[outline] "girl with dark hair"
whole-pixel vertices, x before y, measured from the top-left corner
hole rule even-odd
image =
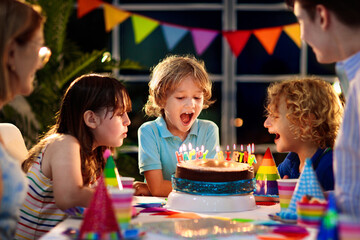
[[[123,139],[127,137],[127,132],[130,122],[127,112],[131,111],[131,101],[127,91],[121,82],[111,77],[93,74],[78,77],[68,88],[63,98],[61,106],[56,118],[56,123],[45,135],[36,146],[32,148],[22,166],[29,180],[29,189],[24,203],[21,209],[21,217],[17,228],[16,239],[37,239],[67,217],[65,210],[75,207],[87,207],[94,192],[93,186],[104,170],[105,161],[102,155],[105,149],[117,147],[123,145]]]

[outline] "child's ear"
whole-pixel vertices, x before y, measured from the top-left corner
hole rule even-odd
[[[94,113],[94,112],[90,110],[86,110],[88,111],[85,111],[84,116],[84,121],[87,126],[94,129],[95,128],[100,124],[100,120],[99,116]]]

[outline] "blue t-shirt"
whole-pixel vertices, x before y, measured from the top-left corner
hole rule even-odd
[[[219,146],[219,129],[217,125],[211,121],[196,119],[190,130],[189,134],[183,142],[178,136],[174,136],[167,128],[166,121],[161,117],[159,117],[155,120],[144,123],[138,130],[139,152],[139,166],[140,174],[150,170],[161,169],[165,180],[171,180],[171,175],[175,173],[177,161],[175,153],[183,143],[188,146],[190,142],[194,149],[203,145],[208,151],[207,158],[211,158],[215,157],[216,151],[216,146]]]
[[[333,150],[330,148],[323,149],[319,148],[315,154],[311,157],[312,164],[317,176],[317,178],[324,191],[334,190],[334,184],[333,161]],[[286,157],[282,163],[278,165],[278,170],[282,179],[286,174],[290,179],[299,178],[300,175],[299,170],[300,161],[298,156],[295,152],[290,152]]]

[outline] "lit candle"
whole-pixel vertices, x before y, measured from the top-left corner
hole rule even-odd
[[[239,156],[239,162],[242,163],[243,162],[244,154],[243,152],[238,152]]]
[[[227,145],[227,151],[225,151],[226,156],[226,160],[229,161],[231,160],[230,156],[231,152],[229,150],[229,145]]]
[[[185,144],[183,144],[183,148],[184,154],[183,153],[184,158],[184,162],[185,161],[189,160],[188,152],[186,152],[187,149]]]
[[[241,152],[243,152],[243,145],[241,145],[241,149],[240,147]]]
[[[177,151],[175,152],[178,163],[182,162],[183,161],[184,161],[182,150],[182,146],[180,146],[179,151],[180,152]]]
[[[252,149],[251,153],[252,153],[256,152],[254,150],[254,143],[252,143]]]
[[[220,147],[218,146],[216,146],[216,154],[215,158],[218,158],[219,156]]]
[[[205,160],[208,153],[208,150],[206,150],[203,154],[203,159]]]
[[[201,150],[200,151],[198,147],[196,147],[196,160],[198,160],[203,154]]]
[[[192,160],[192,156],[196,155],[195,149],[192,149],[192,145],[193,144],[189,143],[189,160]]]

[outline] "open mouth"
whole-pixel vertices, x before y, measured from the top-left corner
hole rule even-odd
[[[279,139],[280,137],[280,135],[276,133],[275,136],[275,140],[274,138],[275,141]]]
[[[180,116],[182,123],[186,125],[190,123],[192,118],[194,114],[192,113],[182,113]]]

